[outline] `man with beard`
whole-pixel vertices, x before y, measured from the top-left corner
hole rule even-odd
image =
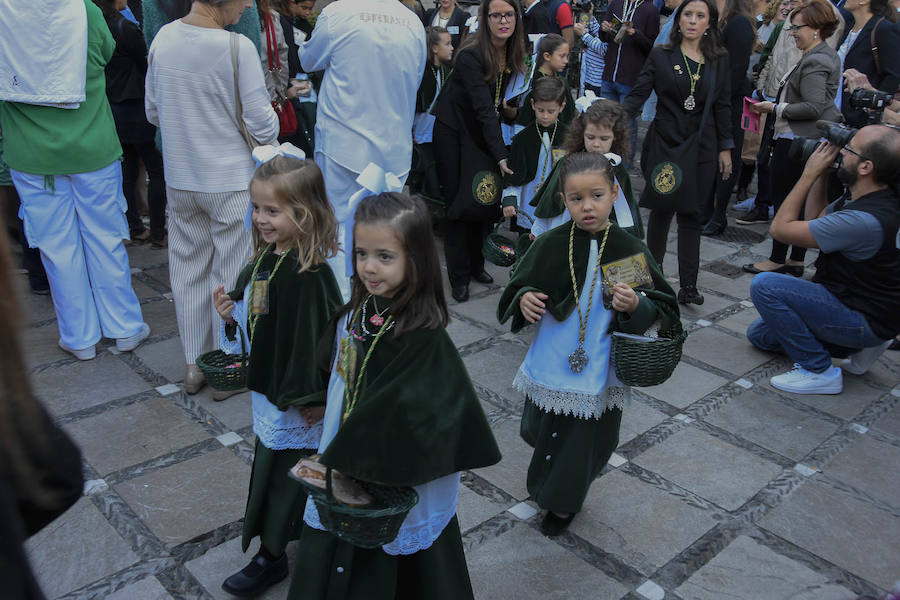
[[[892,338],[900,332],[900,249],[896,246],[900,214],[897,191],[900,186],[900,130],[887,125],[873,125],[862,128],[842,149],[830,143],[821,144],[809,159],[801,177],[780,208],[771,225],[770,234],[782,242],[820,250],[813,279],[809,281],[775,273],[760,273],[751,283],[751,298],[761,317],[747,331],[748,340],[762,350],[785,352],[795,364],[791,371],[771,378],[772,387],[797,394],[839,394],[842,390],[842,369],[857,375],[865,372]],[[837,159],[840,165],[837,174],[846,187],[845,194],[829,206],[825,202],[826,171]],[[838,368],[832,365],[832,357],[851,357]],[[805,199],[807,221],[799,220]]]

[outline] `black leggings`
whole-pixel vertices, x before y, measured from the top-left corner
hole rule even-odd
[[[139,169],[139,161],[143,161],[149,178],[148,203],[150,222],[150,237],[154,240],[162,240],[166,233],[165,228],[165,221],[166,197],[162,156],[156,146],[154,141],[138,144],[122,144],[123,154],[123,190],[127,204],[127,218],[131,235],[142,233],[145,228],[140,218],[137,203],[137,196],[136,187]]]
[[[769,163],[771,196],[776,213],[787,196],[798,181],[803,171],[804,163],[789,158],[788,153],[792,139],[779,138],[774,141],[772,155]],[[780,264],[785,264],[789,245],[773,239],[772,249],[769,259],[773,262]],[[798,246],[792,246],[790,255],[790,259],[796,261],[805,261],[806,248]],[[805,203],[800,208],[800,219],[803,220]]]
[[[703,213],[695,213],[687,215],[678,213],[677,217],[678,231],[678,247],[677,251],[680,287],[696,286],[699,267],[699,253],[702,225],[705,219]],[[658,265],[662,270],[670,225],[675,212],[658,209],[651,210],[647,226],[647,246]]]

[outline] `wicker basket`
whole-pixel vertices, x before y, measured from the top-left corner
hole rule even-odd
[[[243,329],[238,324],[237,328],[240,334],[241,348],[241,354],[227,354],[221,350],[214,350],[200,355],[196,360],[197,365],[203,373],[207,382],[212,389],[219,391],[230,391],[244,388],[247,384],[247,376],[249,368],[249,358],[246,351],[246,341]]]
[[[358,484],[366,490],[375,500],[372,505],[361,507],[352,507],[337,501],[332,494],[331,469],[326,468],[326,489],[320,488],[294,475],[293,470],[289,471],[289,476],[299,482],[314,500],[322,526],[330,532],[352,545],[367,549],[378,548],[396,539],[400,528],[408,513],[419,500],[417,492],[411,487],[394,487],[356,480]]]
[[[651,341],[644,341],[613,335],[612,350],[614,364],[617,378],[626,385],[644,387],[662,384],[671,376],[681,358],[683,345],[687,335],[683,330],[679,321],[678,326],[665,334],[661,333],[658,339]]]
[[[482,252],[486,260],[501,267],[511,267],[523,253],[522,248],[527,249],[530,239],[528,234],[521,234],[515,238],[499,233],[499,227],[503,222],[502,220],[496,224],[483,243]],[[527,214],[519,212],[516,217],[525,221],[530,225],[534,224],[532,220]]]

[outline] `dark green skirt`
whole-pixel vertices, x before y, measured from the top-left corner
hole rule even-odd
[[[246,552],[252,538],[258,535],[268,551],[277,556],[283,552],[288,542],[299,538],[303,523],[302,518],[307,496],[300,485],[288,477],[287,472],[300,458],[314,454],[316,450],[272,450],[267,448],[257,439],[242,533],[242,549]]]
[[[340,540],[331,533],[308,527],[304,527],[298,547],[288,600],[474,600],[463,549],[458,521],[455,515],[431,547],[410,555],[392,556],[379,549],[362,549]]]
[[[604,412],[600,419],[584,419],[547,412],[534,405],[530,399],[526,398],[520,429],[520,436],[535,449],[527,472],[527,489],[533,500],[542,508],[558,513],[575,513],[580,511],[590,485],[603,468],[618,445],[619,431],[622,413],[621,409],[610,409]]]

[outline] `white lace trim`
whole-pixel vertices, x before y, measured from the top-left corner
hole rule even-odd
[[[323,424],[321,420],[311,426],[282,427],[266,422],[261,422],[254,418],[253,429],[259,440],[265,447],[271,450],[302,449],[317,449],[322,434]]]
[[[599,418],[607,410],[611,408],[624,409],[630,402],[631,398],[630,387],[608,386],[599,394],[592,394],[551,389],[537,382],[520,367],[513,382],[513,386],[522,393],[526,394],[537,407],[545,411],[563,415],[569,415],[579,418]]]

